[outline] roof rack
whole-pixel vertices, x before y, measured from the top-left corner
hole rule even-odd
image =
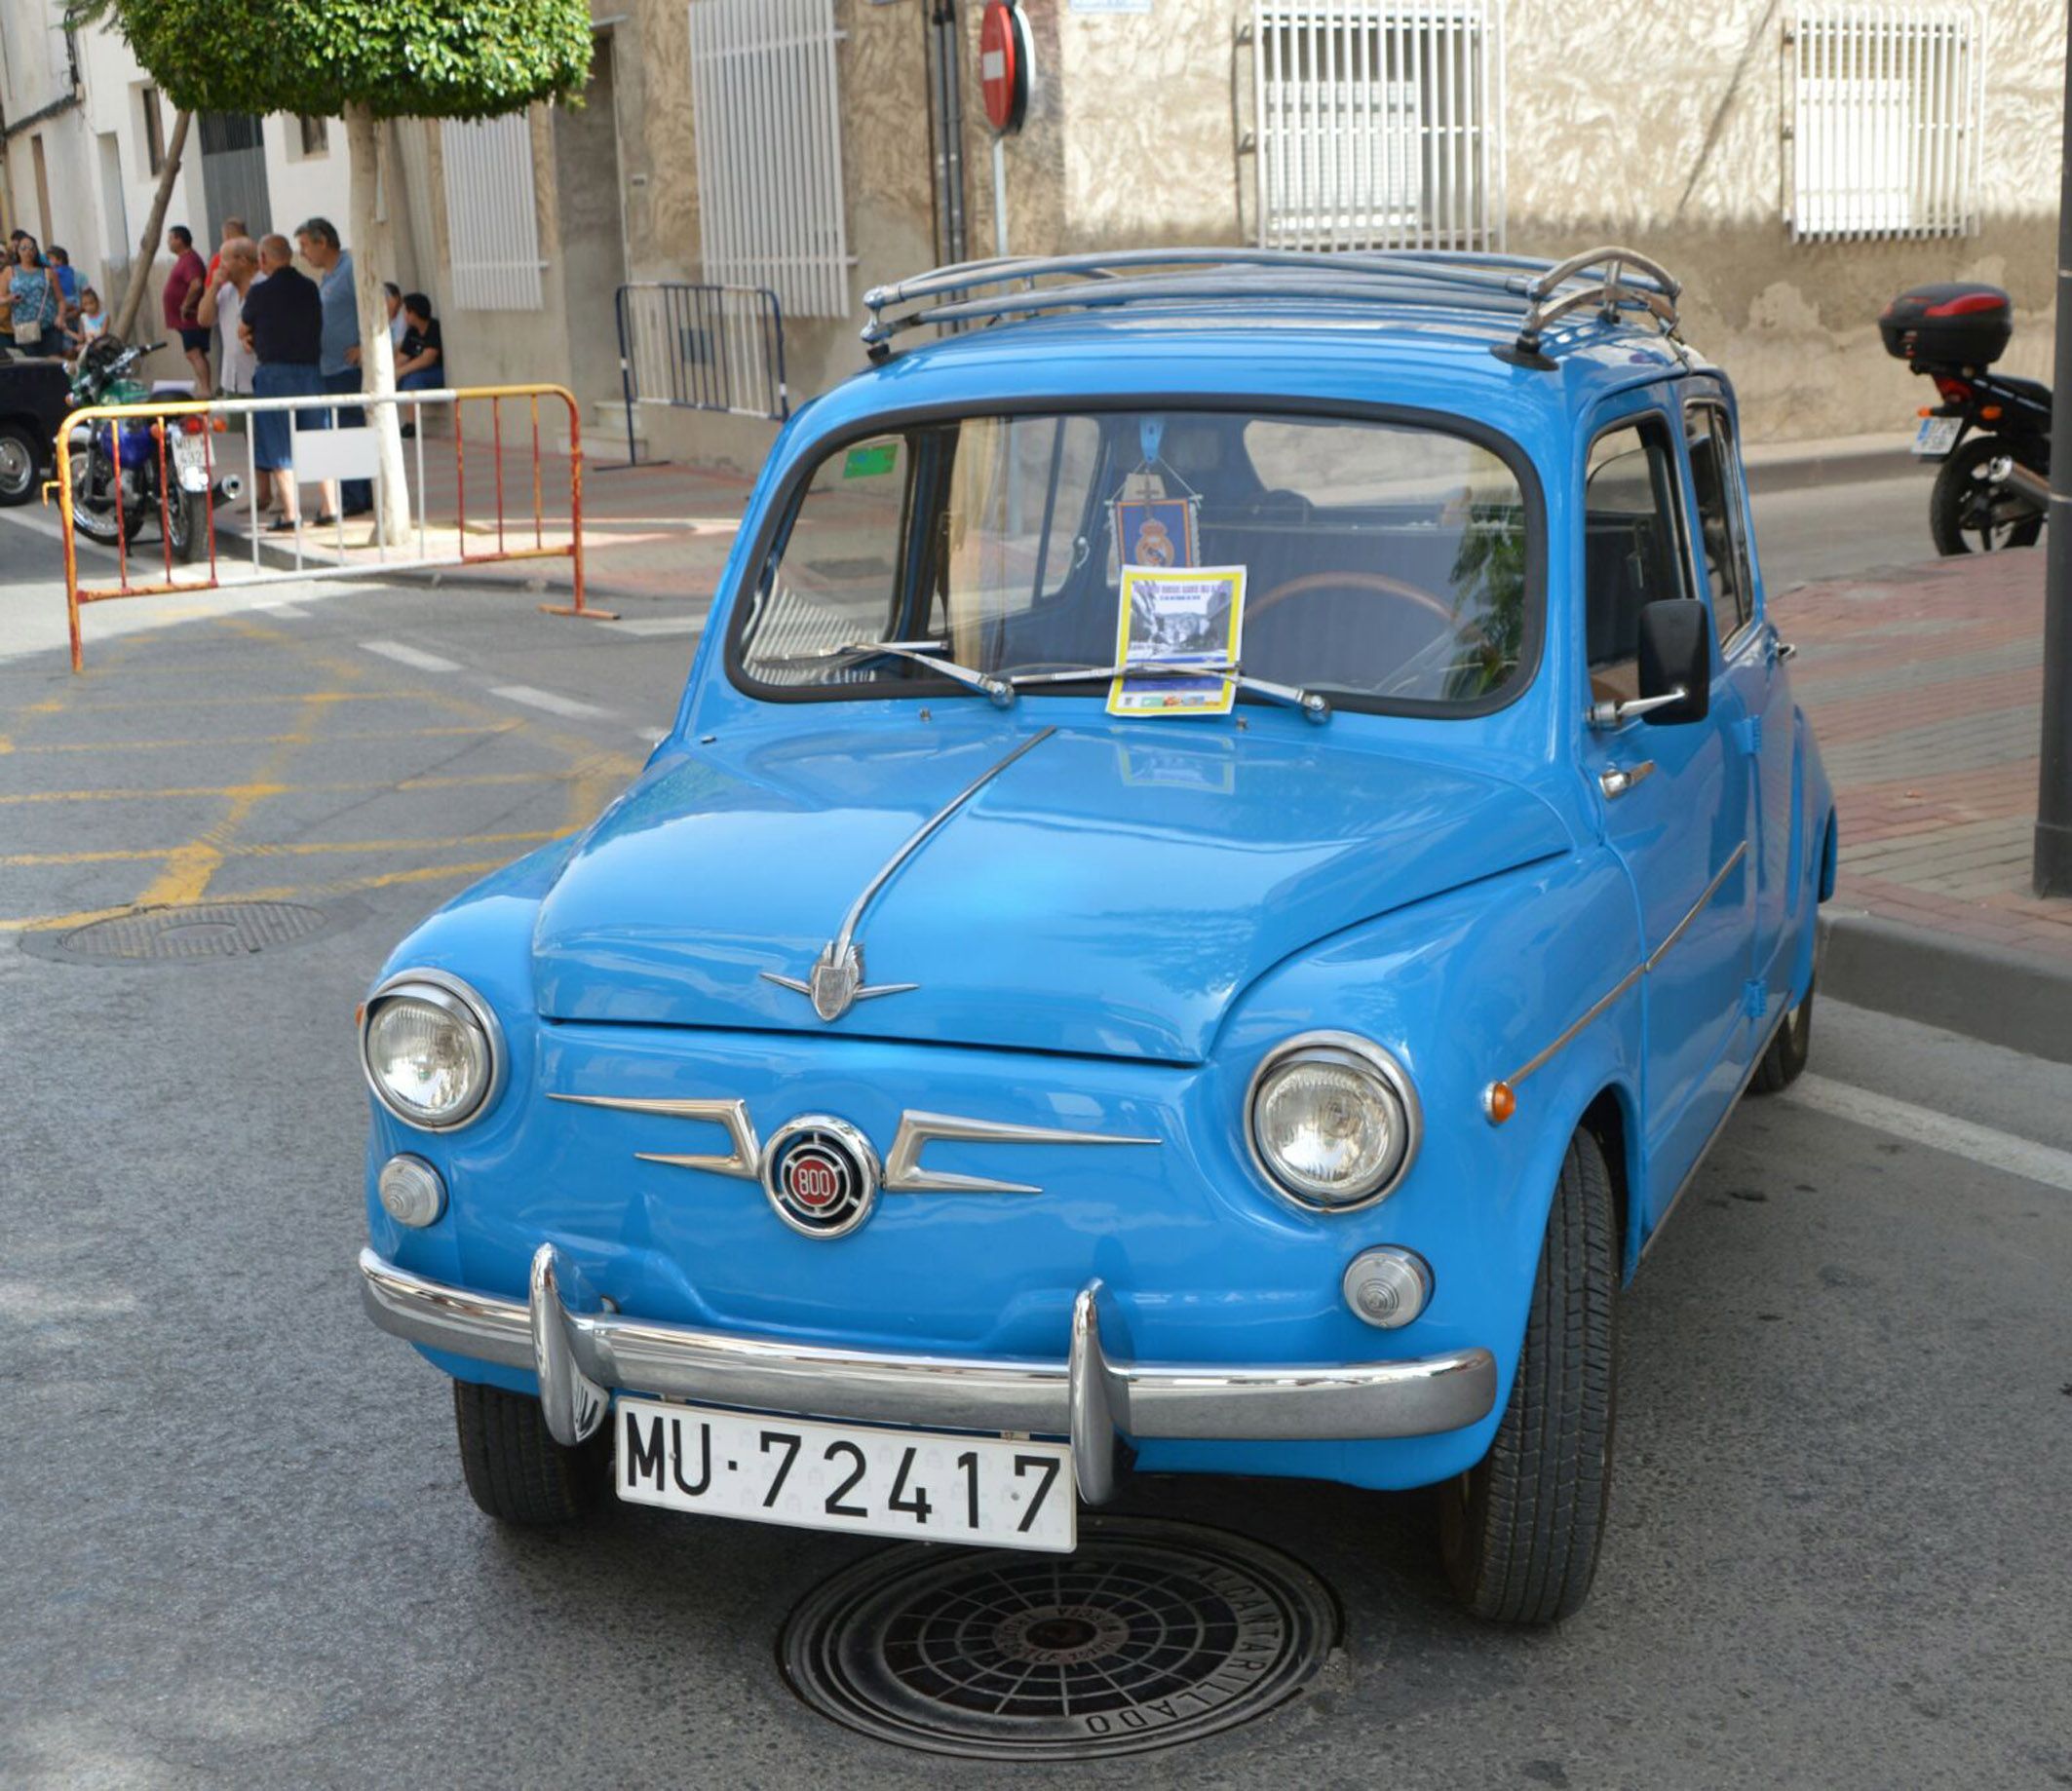
[[[1528,257],[1438,250],[1319,251],[1222,248],[1132,250],[1046,257],[1000,257],[950,266],[866,292],[869,319],[861,334],[872,361],[884,360],[898,334],[926,325],[949,325],[1047,311],[1089,310],[1154,302],[1243,301],[1280,297],[1490,311],[1519,318],[1516,341],[1492,347],[1492,353],[1515,364],[1551,369],[1543,345],[1549,326],[1578,311],[1592,310],[1607,324],[1627,310],[1650,315],[1674,342],[1680,284],[1655,261],[1630,248],[1604,246],[1554,263]]]

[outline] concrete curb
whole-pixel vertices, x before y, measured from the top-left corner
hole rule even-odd
[[[1864,440],[1846,440],[1827,443],[1753,445],[1744,453],[1749,493],[1760,495],[1907,476],[1920,470],[1904,441],[1882,437]]]
[[[1830,911],[1822,917],[1821,993],[1839,1001],[1931,1025],[2053,1061],[2072,1064],[2072,970],[1996,945],[1911,927],[1858,910]]]

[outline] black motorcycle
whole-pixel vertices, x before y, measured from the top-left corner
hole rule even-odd
[[[1931,529],[1938,554],[1949,555],[2032,545],[2039,539],[2048,510],[2052,393],[2043,383],[1990,372],[2012,336],[2012,302],[2005,290],[1980,285],[1940,284],[1912,287],[1889,303],[1880,317],[1880,332],[1889,354],[1907,362],[1913,372],[1932,378],[1942,402],[1923,409],[1912,450],[1918,458],[1940,465],[1931,498]]]
[[[74,523],[80,534],[104,545],[133,541],[147,517],[159,519],[172,554],[185,563],[207,553],[210,526],[211,466],[205,416],[191,415],[162,419],[131,418],[73,426],[67,433]],[[87,345],[71,377],[71,406],[144,403],[152,396],[131,371],[160,344],[128,347],[106,335]],[[238,494],[235,476],[217,476],[213,501],[227,502]]]

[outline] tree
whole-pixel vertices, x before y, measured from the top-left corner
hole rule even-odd
[[[352,192],[346,245],[354,253],[365,390],[376,396],[394,393],[394,364],[381,292],[386,233],[374,218],[382,121],[403,117],[472,120],[521,110],[537,99],[576,99],[588,81],[593,27],[588,0],[87,0],[92,11],[105,11],[164,93],[179,109],[344,117]],[[401,541],[409,528],[397,408],[384,404],[370,413],[380,437],[385,506],[379,521],[383,540]]]
[[[173,133],[164,149],[155,195],[138,243],[138,253],[125,286],[120,309],[111,324],[111,333],[127,341],[133,336],[147,288],[149,272],[157,253],[172,194],[181,167],[191,114],[181,109],[175,117]],[[113,0],[74,0],[65,12],[64,24],[69,32],[106,22]]]

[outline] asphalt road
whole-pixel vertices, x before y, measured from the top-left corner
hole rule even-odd
[[[631,772],[681,685],[692,637],[541,618],[518,592],[330,588],[175,621],[94,615],[88,675],[74,680],[28,622],[40,540],[0,519],[11,582],[0,590],[0,928],[50,936],[140,900],[262,895],[322,909],[329,932],[239,961],[104,969],[0,945],[0,1784],[61,1791],[107,1786],[907,1784],[950,1770],[835,1729],[795,1701],[777,1673],[773,1642],[787,1611],[867,1543],[616,1507],[581,1535],[507,1536],[477,1515],[460,1485],[443,1379],[363,1319],[354,1291],[365,1107],[350,1049],[352,1010],[391,939],[482,867],[581,820]],[[2072,1785],[2072,1113],[2063,1068],[1831,1006],[1820,1017],[1811,1082],[1739,1114],[1625,1302],[1618,1476],[1603,1571],[1589,1610],[1553,1634],[1494,1632],[1456,1614],[1436,1569],[1430,1504],[1304,1484],[1136,1482],[1125,1502],[1270,1541],[1323,1575],[1344,1609],[1343,1643],[1318,1686],[1285,1709],[1195,1748],[1070,1769],[1071,1783],[1711,1786]],[[1053,1773],[957,1767],[956,1782],[1051,1782]]]

